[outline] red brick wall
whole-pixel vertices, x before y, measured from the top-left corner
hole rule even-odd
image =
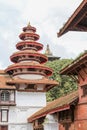
[[[62,124],[59,124],[59,130],[65,130]]]
[[[75,112],[75,120],[87,120],[87,104],[80,104],[76,107]]]
[[[83,120],[81,121],[76,121],[75,124],[75,129],[73,130],[87,130],[87,120]]]
[[[86,75],[87,71],[87,68],[84,68],[84,70],[82,69],[78,74],[79,84],[78,82],[79,96],[79,100],[78,104],[75,108],[74,115],[75,118],[73,123],[70,125],[69,129],[67,129],[68,130],[87,130],[87,95],[83,96],[83,92],[82,85],[84,88],[84,85],[87,85],[87,73]],[[63,125],[64,124],[59,124],[59,130],[66,130],[65,128]]]
[[[79,73],[78,75],[79,81],[78,87],[79,91],[79,101],[78,105],[75,109],[75,123],[74,121],[75,126],[75,130],[87,130],[87,95],[83,96],[83,92],[82,85],[84,88],[84,85],[87,85],[87,76],[86,71],[87,73],[87,68],[84,68],[84,70],[82,69]]]

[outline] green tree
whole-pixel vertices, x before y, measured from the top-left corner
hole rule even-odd
[[[50,78],[57,81],[58,83],[59,81],[59,85],[57,86],[56,86],[50,90],[48,91],[46,95],[47,95],[47,101],[51,101],[59,97],[68,93],[77,89],[77,86],[75,81],[71,78],[67,76],[60,75],[59,73],[62,68],[64,68],[64,67],[72,62],[72,59],[59,59],[61,60],[48,61],[46,64],[46,66],[48,66],[53,69],[53,74]]]

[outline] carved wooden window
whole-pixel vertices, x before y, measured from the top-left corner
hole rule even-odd
[[[2,91],[1,96],[1,101],[9,101],[10,97],[10,93],[7,91]]]
[[[72,120],[73,118],[71,117],[74,117],[74,114],[71,109],[67,110],[61,111],[59,113],[59,122],[65,122],[70,121],[70,122],[74,120]]]
[[[0,130],[8,130],[8,126],[4,125],[2,125],[1,127],[0,125]]]
[[[37,120],[36,119],[33,125],[33,130],[44,130],[43,124],[45,117],[43,117]]]
[[[24,89],[28,89],[33,90],[35,86],[35,84],[31,84],[27,85],[28,86]]]
[[[82,97],[87,96],[87,85],[84,85],[83,87],[82,85],[83,93]]]

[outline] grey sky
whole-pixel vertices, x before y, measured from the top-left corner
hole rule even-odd
[[[20,40],[18,36],[22,31],[22,28],[27,25],[27,24],[30,20],[31,25],[36,27],[37,28],[37,32],[40,36],[40,38],[39,42],[41,42],[44,46],[44,50],[40,53],[43,53],[45,49],[47,44],[51,45],[50,46],[50,48],[53,53],[53,55],[58,56],[62,58],[75,58],[80,53],[85,50],[86,50],[87,46],[87,38],[86,33],[73,32],[69,32],[61,37],[59,38],[57,37],[57,33],[59,30],[68,19],[75,10],[79,5],[82,1],[83,0],[43,0],[45,1],[37,0],[13,0],[15,1],[9,0],[0,0],[0,68],[5,68],[9,65],[12,64],[9,59],[9,58],[16,50],[15,46]]]

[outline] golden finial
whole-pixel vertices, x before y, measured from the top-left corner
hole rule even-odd
[[[49,44],[47,44],[47,47],[45,53],[47,55],[52,55],[51,50],[50,52]]]
[[[30,24],[30,20],[27,26],[29,26],[27,27],[32,26]]]

